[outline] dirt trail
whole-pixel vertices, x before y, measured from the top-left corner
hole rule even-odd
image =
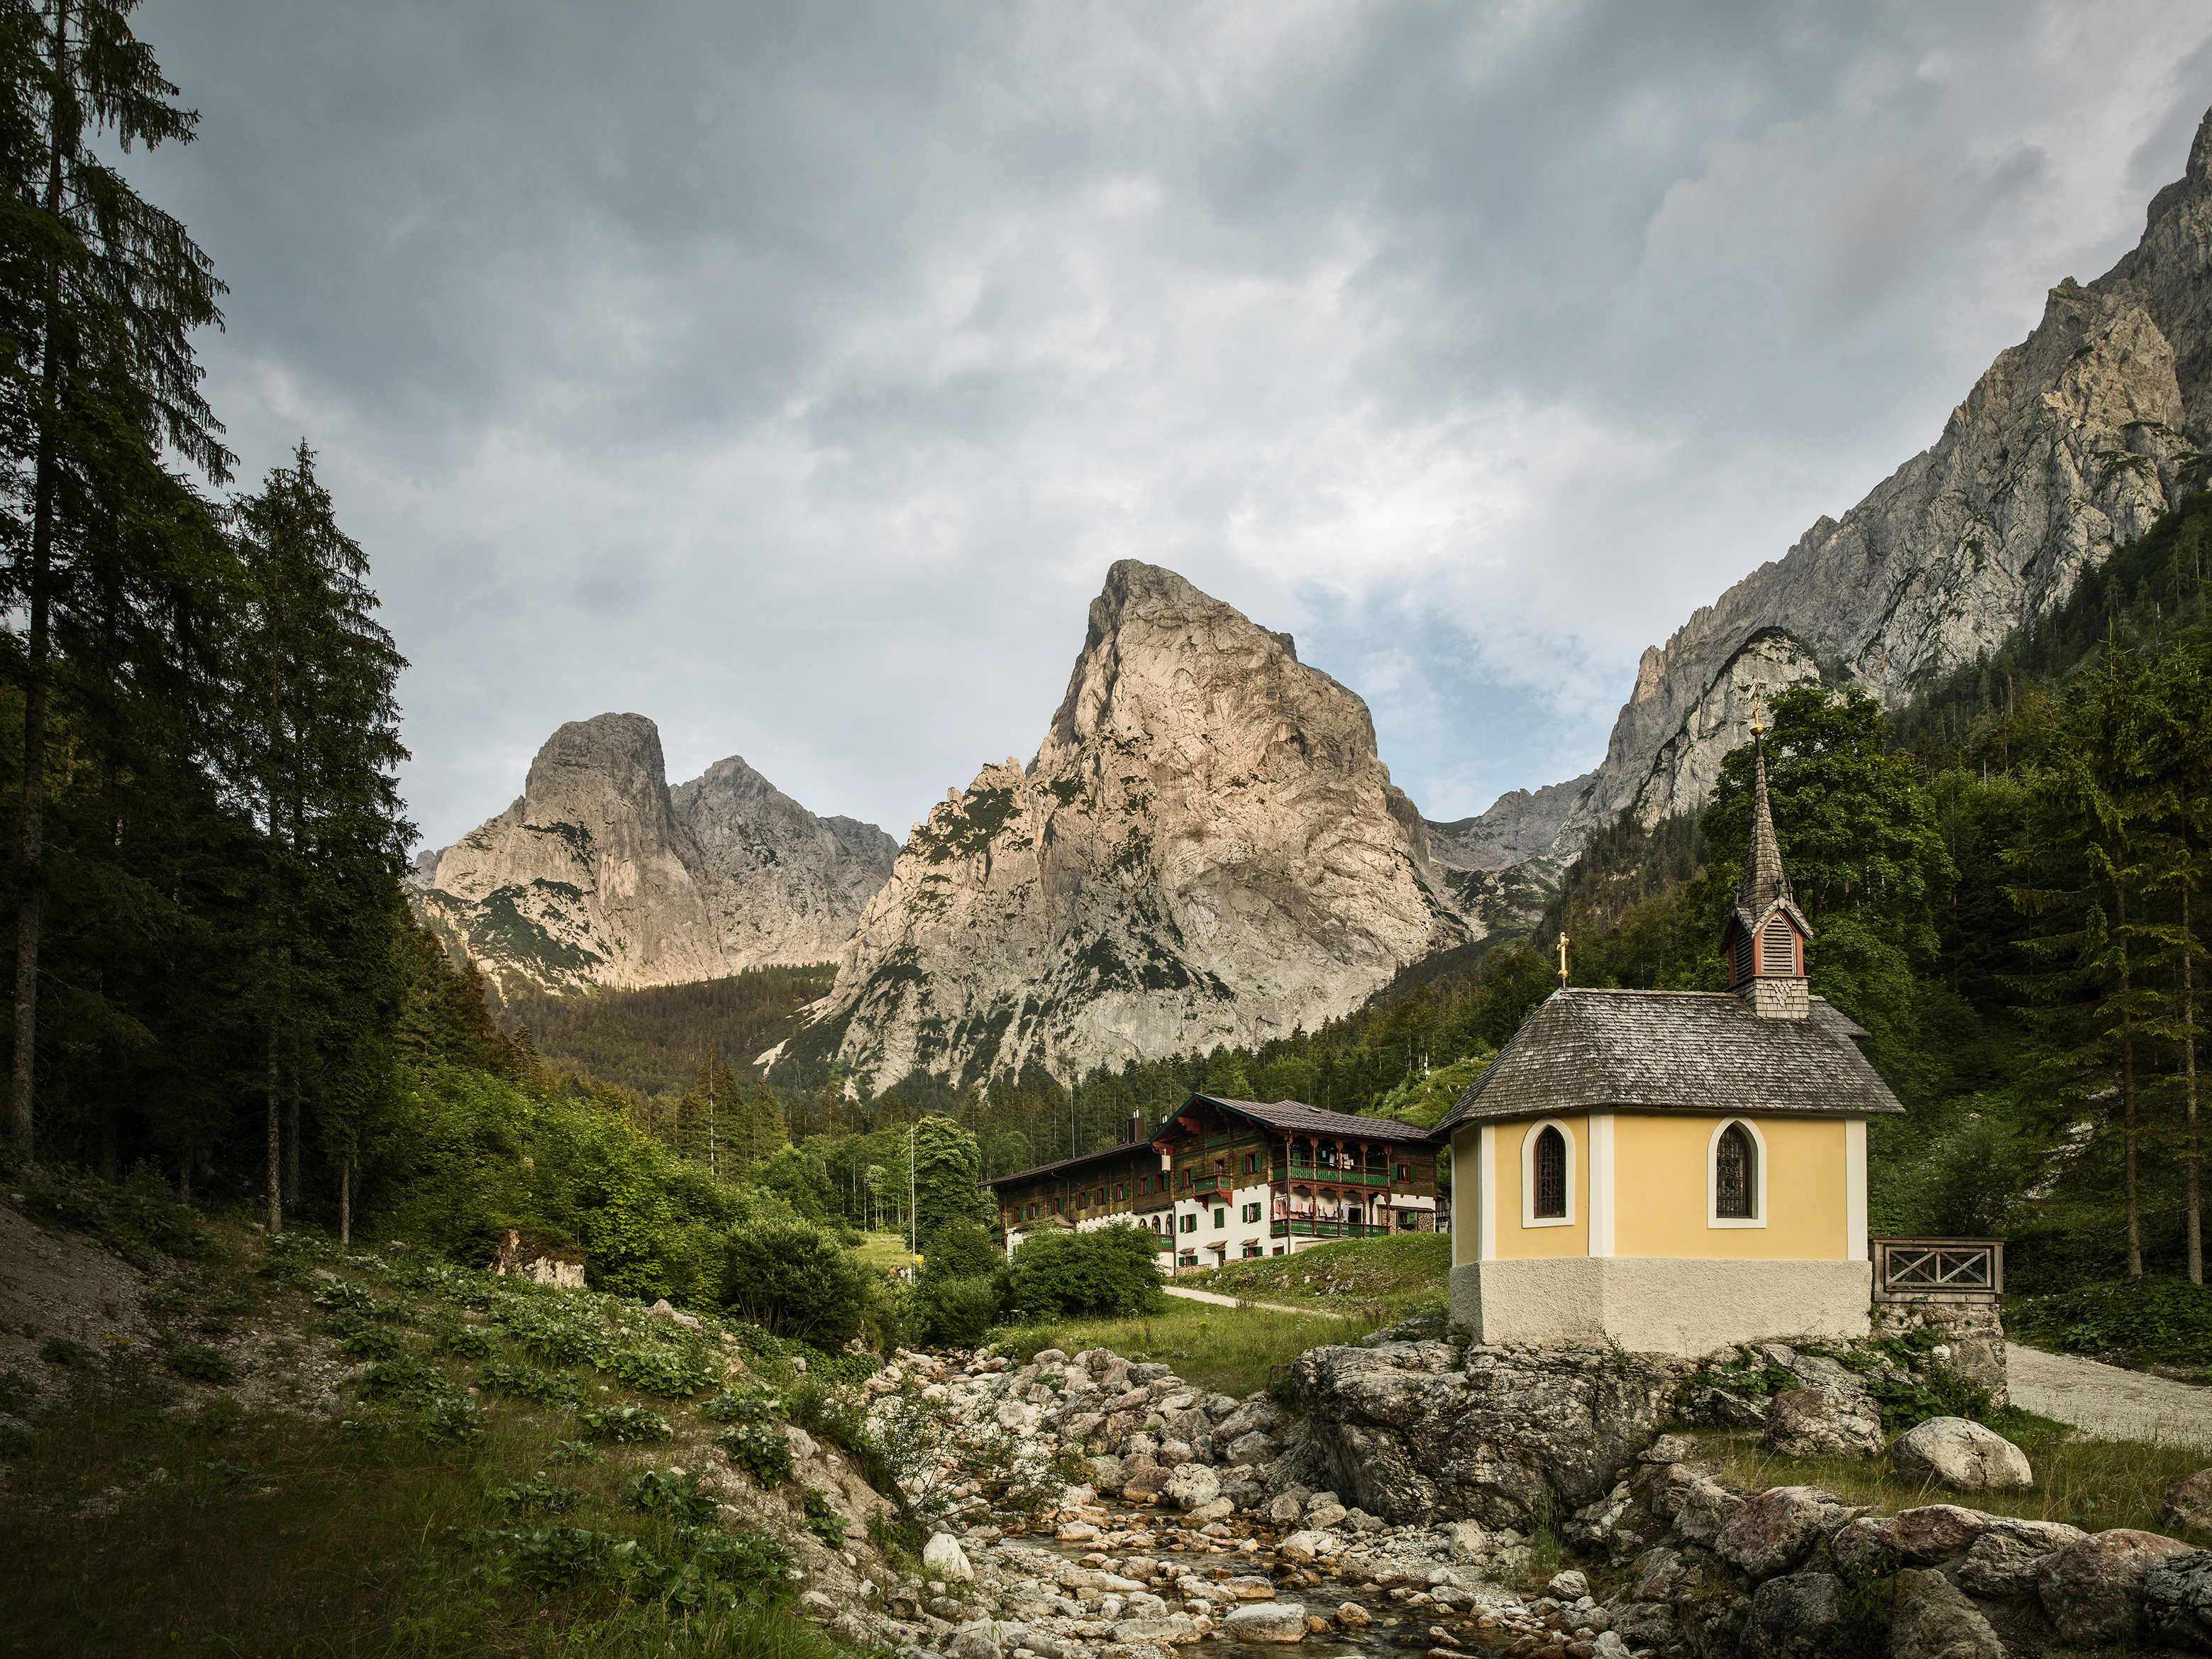
[[[2051,1354],[2010,1342],[2006,1348],[2011,1402],[2076,1427],[2094,1437],[2212,1448],[2212,1388],[2193,1386],[2072,1356]]]
[[[1299,1315],[1310,1315],[1316,1310],[1263,1302],[1253,1301],[1195,1289],[1170,1285],[1162,1287],[1167,1295],[1212,1304],[1231,1307],[1243,1305],[1267,1311]]]

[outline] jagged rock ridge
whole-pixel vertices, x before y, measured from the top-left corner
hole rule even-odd
[[[1949,419],[1936,443],[1901,467],[1838,521],[1822,517],[1782,559],[1759,567],[1644,655],[1602,764],[1589,779],[1556,787],[1576,796],[1546,853],[1564,860],[1626,809],[1647,823],[1698,806],[1712,787],[1722,754],[1744,742],[1751,697],[1804,683],[1860,684],[1887,701],[1908,695],[1936,674],[1974,659],[2063,601],[2081,575],[2148,527],[2179,496],[2181,468],[2212,436],[2212,112],[2197,131],[2184,179],[2157,193],[2139,246],[2087,288],[2068,278],[2050,292],[2042,320],[2023,343],[2002,352]]]
[[[836,1045],[865,1087],[881,1089],[916,1069],[963,1080],[1035,1064],[1064,1076],[1077,1067],[1280,1036],[1353,1008],[1404,965],[1472,934],[1449,902],[1425,824],[1379,759],[1370,713],[1357,695],[1296,659],[1294,646],[1165,569],[1124,560],[1109,572],[1062,703],[1033,760],[988,767],[915,829],[840,960],[837,981],[799,1042]]]
[[[417,908],[458,939],[495,976],[558,989],[594,985],[618,988],[696,981],[761,966],[828,962],[839,953],[867,900],[888,876],[897,845],[879,829],[847,818],[816,818],[736,757],[715,763],[701,778],[670,789],[656,726],[635,714],[610,714],[560,726],[533,760],[521,799],[451,847],[418,859],[413,886]]]

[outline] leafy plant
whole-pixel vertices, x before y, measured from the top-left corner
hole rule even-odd
[[[659,1346],[654,1347],[617,1349],[601,1359],[601,1368],[630,1388],[667,1398],[689,1398],[710,1384],[714,1375],[701,1355],[676,1346]]]
[[[673,1438],[673,1426],[666,1417],[647,1407],[633,1405],[621,1405],[585,1409],[578,1413],[579,1425],[590,1439],[624,1443],[641,1443]]]
[[[46,1340],[40,1348],[40,1357],[48,1363],[62,1369],[76,1370],[87,1368],[94,1359],[92,1351],[74,1340],[61,1337],[52,1337]]]
[[[0,1413],[20,1413],[36,1396],[36,1391],[21,1372],[10,1369],[0,1371]]]
[[[206,1345],[178,1343],[171,1345],[167,1352],[167,1364],[180,1375],[196,1381],[219,1385],[234,1382],[240,1372],[237,1364],[220,1349]]]
[[[437,1327],[433,1338],[434,1352],[463,1359],[480,1359],[488,1358],[493,1351],[495,1341],[493,1332],[457,1320]]]
[[[601,1463],[604,1460],[598,1449],[586,1442],[574,1440],[557,1439],[553,1442],[552,1462],[566,1463]]]
[[[647,1470],[639,1473],[623,1486],[623,1497],[632,1506],[646,1512],[666,1516],[680,1524],[701,1527],[715,1519],[719,1500],[702,1484],[699,1473]]]
[[[767,1423],[739,1422],[723,1431],[717,1439],[732,1462],[748,1470],[763,1486],[774,1486],[790,1478],[794,1463],[789,1439],[777,1428]]]
[[[574,1509],[584,1496],[579,1490],[548,1480],[544,1471],[538,1471],[532,1480],[512,1481],[487,1490],[487,1499],[502,1508],[518,1511],[535,1510],[564,1511]]]
[[[341,1344],[342,1351],[350,1355],[377,1360],[393,1359],[405,1352],[405,1344],[399,1333],[386,1326],[361,1322],[349,1330]]]
[[[235,1489],[265,1489],[275,1484],[268,1475],[250,1468],[236,1465],[222,1459],[208,1459],[198,1464],[200,1471],[212,1478],[222,1487]]]
[[[310,1298],[318,1306],[360,1313],[368,1313],[375,1308],[377,1299],[368,1287],[352,1280],[339,1279],[318,1283]]]
[[[483,1439],[487,1431],[483,1413],[474,1401],[459,1395],[439,1397],[416,1421],[416,1432],[422,1438],[432,1443],[467,1443]]]
[[[436,1367],[412,1352],[372,1364],[363,1375],[361,1384],[365,1394],[378,1399],[429,1399],[444,1383],[443,1375]]]
[[[811,1486],[803,1487],[804,1527],[831,1548],[842,1547],[849,1524],[826,1492]]]
[[[724,1390],[701,1407],[702,1414],[720,1423],[774,1421],[779,1412],[778,1398],[774,1392],[755,1385]]]
[[[583,1397],[581,1384],[570,1374],[544,1371],[528,1365],[495,1361],[484,1365],[477,1375],[478,1386],[489,1392],[569,1406],[579,1404]]]

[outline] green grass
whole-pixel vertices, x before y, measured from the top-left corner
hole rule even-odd
[[[1290,1255],[1229,1263],[1219,1268],[1179,1276],[1177,1284],[1237,1297],[1334,1313],[1365,1322],[1364,1330],[1372,1330],[1418,1312],[1441,1310],[1446,1304],[1451,1249],[1449,1234],[1429,1233],[1319,1244]]]
[[[570,1449],[580,1419],[556,1403],[465,1389],[489,1366],[523,1361],[519,1334],[508,1334],[489,1359],[410,1346],[410,1361],[428,1376],[423,1395],[352,1407],[345,1421],[246,1412],[227,1394],[195,1411],[161,1367],[101,1361],[73,1373],[74,1392],[7,1461],[7,1502],[0,1506],[0,1557],[9,1562],[0,1655],[285,1654],[560,1656],[731,1656],[732,1659],[838,1659],[839,1650],[783,1607],[757,1603],[783,1587],[754,1570],[759,1547],[741,1526],[698,1522],[697,1503],[641,1502],[680,1488],[668,1471],[722,1465],[713,1425],[694,1404],[632,1390],[604,1370],[582,1371],[579,1390],[590,1407],[654,1411],[673,1420],[672,1441]],[[636,1351],[629,1313],[610,1299],[521,1291],[501,1283],[437,1269],[398,1298],[418,1326],[435,1328],[473,1307],[556,1316],[583,1336],[595,1321],[605,1357]],[[262,1325],[311,1331],[343,1297],[293,1262],[202,1276],[199,1296],[174,1297],[180,1319],[198,1302],[220,1302]],[[382,1291],[410,1270],[347,1264],[339,1269]],[[718,1559],[744,1561],[745,1582],[710,1580]],[[666,1584],[698,1602],[654,1600]],[[801,1501],[796,1487],[757,1502]],[[755,1606],[715,1607],[733,1592]],[[565,1550],[582,1565],[555,1571]],[[664,1567],[648,1580],[639,1557]]]
[[[872,1269],[909,1266],[913,1264],[905,1235],[868,1234],[865,1236],[865,1243],[855,1253],[862,1265]]]
[[[1288,1314],[1175,1301],[1159,1316],[1053,1321],[994,1332],[994,1346],[1023,1363],[1045,1348],[1058,1348],[1070,1354],[1103,1346],[1127,1358],[1169,1363],[1182,1377],[1198,1386],[1241,1397],[1283,1376],[1298,1355],[1312,1346],[1352,1342],[1372,1328],[1363,1318],[1318,1313]]]
[[[1933,1503],[1954,1503],[1988,1512],[2069,1523],[2091,1532],[2124,1527],[2181,1536],[2199,1546],[2212,1546],[2212,1531],[2170,1529],[2160,1519],[2160,1498],[2166,1489],[2204,1466],[2202,1450],[2080,1437],[2066,1425],[2015,1408],[1992,1413],[1990,1425],[2027,1454],[2035,1486],[2019,1492],[1960,1492],[1933,1482],[1911,1482],[1898,1476],[1887,1460],[1842,1456],[1791,1459],[1763,1449],[1756,1431],[1692,1431],[1705,1462],[1747,1489],[1801,1484],[1826,1487],[1852,1503],[1875,1504],[1886,1513]]]

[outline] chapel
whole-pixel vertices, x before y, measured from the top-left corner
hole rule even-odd
[[[1867,1120],[1905,1109],[1858,1048],[1865,1030],[1807,988],[1805,957],[1812,931],[1793,897],[1771,821],[1760,726],[1754,722],[1753,825],[1744,874],[1721,941],[1731,978],[1726,993],[1561,988],[1535,1010],[1437,1128],[1453,1151],[1451,1318],[1484,1342],[1617,1342],[1631,1351],[1698,1355],[1726,1344],[1784,1335],[1865,1336],[1873,1291],[1867,1220]]]

